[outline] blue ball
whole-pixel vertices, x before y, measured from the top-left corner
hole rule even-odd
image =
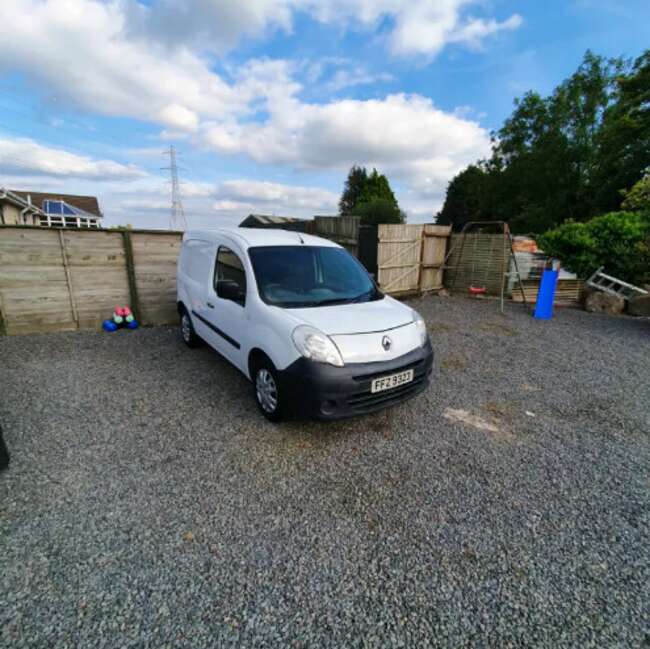
[[[106,320],[102,323],[102,327],[104,331],[108,332],[112,332],[117,331],[118,327],[113,321],[109,319],[110,320]]]
[[[126,323],[126,328],[134,330],[138,328],[138,326],[139,326],[137,321],[136,320],[132,320],[132,321]]]

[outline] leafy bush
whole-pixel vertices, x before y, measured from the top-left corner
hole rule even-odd
[[[635,210],[650,211],[650,168],[648,168],[642,178],[628,191],[623,191],[624,200],[621,207],[625,210]]]
[[[604,266],[606,272],[622,280],[639,285],[650,281],[650,212],[612,212],[583,223],[568,221],[557,227],[544,233],[537,238],[538,245],[546,254],[559,258],[565,267],[582,278],[587,278],[599,267]]]
[[[405,221],[405,215],[394,202],[384,198],[371,198],[370,200],[359,203],[353,214],[361,217],[361,224],[402,223]]]

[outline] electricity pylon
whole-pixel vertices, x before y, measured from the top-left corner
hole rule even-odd
[[[169,149],[164,152],[165,155],[169,155],[170,161],[169,167],[162,168],[170,170],[171,176],[171,204],[169,226],[171,230],[184,231],[187,229],[187,222],[185,217],[180,194],[180,186],[178,176],[178,170],[176,160],[176,153],[174,145],[170,145]]]

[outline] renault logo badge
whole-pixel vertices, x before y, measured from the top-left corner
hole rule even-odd
[[[392,345],[392,341],[390,337],[386,335],[382,337],[382,346],[385,351],[389,351],[391,349]]]

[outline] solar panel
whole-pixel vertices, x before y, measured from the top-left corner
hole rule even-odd
[[[55,214],[59,215],[63,213],[62,208],[62,202],[58,201],[46,200],[44,203],[44,211],[48,214]]]

